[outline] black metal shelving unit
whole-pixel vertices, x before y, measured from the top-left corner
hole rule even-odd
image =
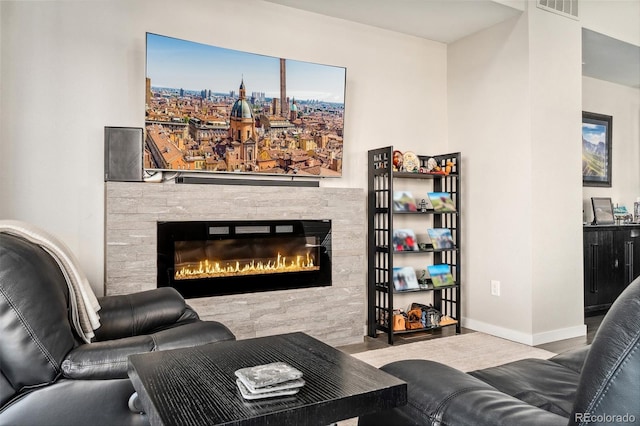
[[[430,280],[418,290],[410,290],[414,293],[433,292],[433,306],[443,314],[452,317],[457,323],[449,325],[455,328],[456,333],[460,333],[461,303],[461,266],[460,262],[461,244],[461,213],[460,174],[461,170],[460,153],[428,156],[418,155],[421,167],[426,167],[429,158],[433,158],[440,164],[444,165],[448,160],[454,164],[449,175],[400,172],[393,170],[393,146],[368,151],[368,335],[375,338],[381,333],[387,333],[389,344],[393,344],[394,335],[407,334],[442,328],[442,326],[400,331],[393,331],[393,315],[394,305],[393,269],[395,256],[416,256],[432,253],[434,264],[441,263],[450,265],[455,285],[440,287],[434,287]],[[430,247],[419,251],[394,251],[392,242],[394,225],[394,218],[401,222],[403,215],[419,215],[425,218],[425,224],[430,224],[434,228],[450,228],[456,248],[437,250]],[[397,184],[399,190],[403,190],[401,182],[408,179],[419,179],[424,181],[425,192],[449,192],[456,207],[456,212],[437,212],[432,210],[413,212],[393,212],[393,187]]]

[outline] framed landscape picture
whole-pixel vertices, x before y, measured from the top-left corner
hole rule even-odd
[[[583,186],[608,187],[612,187],[612,182],[611,178],[612,172],[612,159],[611,155],[612,145],[612,117],[610,116],[583,111],[582,126],[582,164]]]
[[[603,225],[614,224],[614,218],[613,209],[612,205],[611,198],[605,197],[593,197],[591,198],[594,215],[594,219],[593,224],[599,225]]]

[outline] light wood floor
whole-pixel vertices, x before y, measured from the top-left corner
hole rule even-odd
[[[591,316],[585,318],[585,323],[587,327],[587,335],[585,336],[553,342],[536,346],[538,348],[550,351],[557,354],[564,352],[590,344],[604,316],[604,315]],[[350,354],[389,347],[386,334],[382,334],[375,339],[365,335],[364,342],[340,347],[338,349]],[[409,335],[395,336],[394,341],[395,345],[411,343],[420,340],[426,340],[455,335],[455,327],[446,327],[446,328],[423,333],[418,333]],[[461,333],[472,333],[476,331],[469,329],[461,328]]]

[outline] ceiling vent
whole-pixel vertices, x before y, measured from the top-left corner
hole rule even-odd
[[[578,0],[537,0],[537,7],[578,21]]]

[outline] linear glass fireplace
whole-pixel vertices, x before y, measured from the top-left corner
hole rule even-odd
[[[331,220],[275,220],[271,221],[210,221],[158,222],[157,287],[174,287],[186,298],[325,286],[331,286]]]

